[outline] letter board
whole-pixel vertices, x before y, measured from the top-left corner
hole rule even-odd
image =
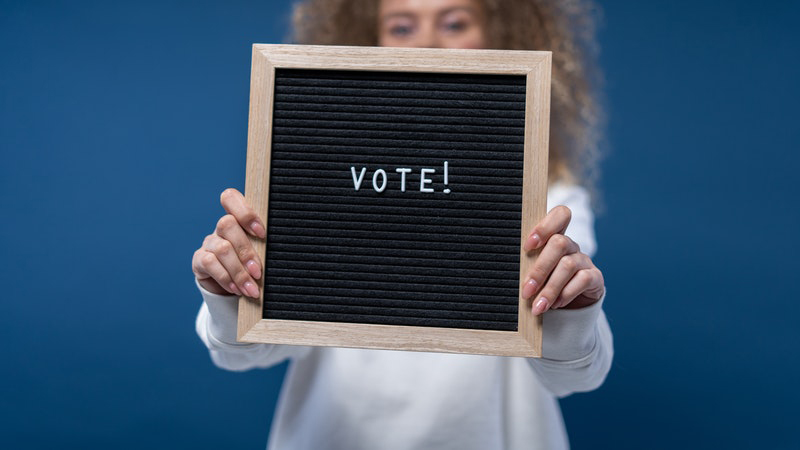
[[[550,66],[550,52],[275,45],[255,44],[253,50],[246,186],[245,196],[267,225],[267,241],[253,240],[265,264],[261,299],[241,297],[239,308],[239,341],[250,342],[485,354],[528,357],[541,355],[541,318],[532,315],[530,302],[520,299],[519,291],[536,253],[521,253],[522,242],[546,209]]]

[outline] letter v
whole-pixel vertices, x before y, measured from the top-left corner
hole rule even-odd
[[[357,191],[359,190],[364,178],[366,171],[366,167],[362,168],[362,169],[359,176],[356,175],[356,170],[354,166],[351,166],[351,171],[355,190]]]

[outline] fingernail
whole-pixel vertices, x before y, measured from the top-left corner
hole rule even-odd
[[[254,221],[250,224],[250,228],[255,235],[261,238],[265,238],[266,236],[266,232],[264,228],[258,220]]]
[[[251,260],[246,263],[247,270],[253,278],[258,279],[261,277],[261,273],[260,268],[258,264],[255,260]]]
[[[526,251],[530,251],[538,247],[541,241],[540,237],[537,233],[533,233],[527,240],[524,245],[524,250]]]
[[[244,284],[244,288],[250,298],[258,298],[259,296],[259,291],[257,287],[251,282],[247,282]]]
[[[235,284],[236,283],[231,282],[229,286],[229,291],[230,291],[238,295],[242,295],[241,291],[238,288]]]
[[[536,290],[536,281],[532,279],[529,279],[524,285],[522,291],[522,298],[525,299],[532,297]]]
[[[535,315],[539,315],[543,313],[547,308],[548,300],[544,297],[542,297],[534,304],[533,309],[533,314]]]

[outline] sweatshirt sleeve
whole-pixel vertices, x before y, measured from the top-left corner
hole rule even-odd
[[[268,368],[285,360],[305,357],[311,351],[309,347],[281,345],[242,343],[236,342],[238,297],[234,296],[212,294],[197,284],[204,301],[201,307],[196,320],[196,332],[200,338],[209,350],[210,356],[215,365],[223,369],[234,371],[243,371],[255,368]]]
[[[602,309],[606,296],[596,303],[581,309],[562,309],[545,312],[543,319],[543,338],[542,358],[527,360],[544,386],[556,396],[563,397],[575,392],[583,392],[595,389],[603,383],[609,371],[613,357],[613,339],[608,322]],[[549,198],[550,207],[563,204],[572,210],[572,220],[565,234],[577,242],[584,253],[592,257],[596,249],[593,228],[593,216],[590,208],[589,197],[585,190],[576,186],[555,185],[551,190]]]

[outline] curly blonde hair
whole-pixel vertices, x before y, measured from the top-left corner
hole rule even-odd
[[[548,50],[553,52],[550,146],[550,182],[562,181],[581,184],[593,191],[599,175],[598,166],[604,119],[600,98],[601,77],[596,64],[597,45],[595,38],[595,23],[600,11],[590,0],[479,0],[486,13],[487,48],[518,50]],[[378,45],[378,18],[379,0],[301,0],[294,5],[292,41],[302,44],[373,46]]]

